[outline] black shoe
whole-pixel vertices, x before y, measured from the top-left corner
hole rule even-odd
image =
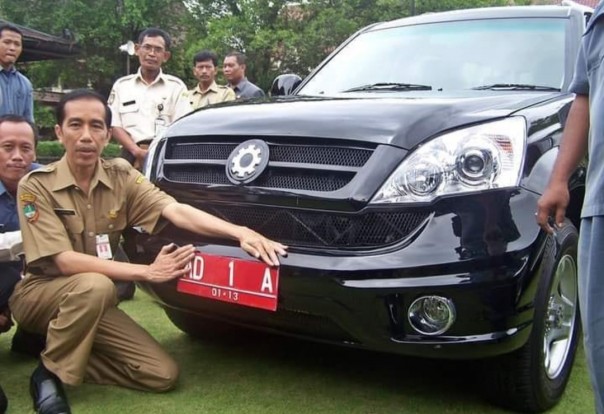
[[[39,358],[40,354],[45,349],[45,340],[44,336],[37,334],[33,334],[23,330],[18,326],[15,333],[12,338],[11,351],[36,358]]]
[[[0,385],[0,414],[4,414],[6,412],[8,404],[8,401],[6,396],[3,391],[2,387]]]
[[[61,382],[56,375],[46,369],[41,362],[33,373],[30,379],[30,392],[33,402],[34,409],[37,414],[72,414]]]

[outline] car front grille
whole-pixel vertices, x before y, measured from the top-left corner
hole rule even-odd
[[[268,166],[263,173],[248,186],[272,189],[297,190],[323,192],[331,192],[341,189],[351,181],[372,155],[376,147],[347,146],[304,143],[302,139],[272,137],[268,143],[270,153]],[[172,182],[208,185],[230,185],[226,172],[227,161],[230,155],[243,140],[229,139],[236,142],[217,142],[217,137],[173,138],[169,140],[165,152],[163,175]],[[221,138],[222,141],[230,138]]]
[[[202,207],[206,211],[233,223],[246,226],[257,231],[270,238],[292,246],[315,248],[354,249],[379,248],[400,242],[409,236],[428,218],[429,214],[424,212],[385,212],[373,211],[351,214],[336,212],[313,211],[257,206],[207,205]]]

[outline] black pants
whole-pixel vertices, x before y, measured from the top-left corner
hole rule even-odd
[[[9,298],[13,291],[15,286],[21,279],[21,273],[22,267],[20,262],[12,262],[10,263],[0,263],[0,310],[4,310],[8,306],[8,302]]]

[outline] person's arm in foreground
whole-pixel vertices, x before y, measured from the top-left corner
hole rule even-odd
[[[587,152],[589,125],[589,100],[587,95],[576,95],[569,113],[558,155],[547,187],[537,204],[537,222],[546,232],[552,233],[553,229],[548,222],[549,218],[553,218],[556,226],[562,226],[570,197],[568,189],[568,180],[575,169]]]
[[[161,283],[185,275],[188,271],[187,265],[194,258],[195,248],[191,245],[177,247],[173,244],[163,247],[152,264],[148,265],[135,264],[101,259],[97,257],[73,251],[64,251],[54,256],[54,261],[61,273],[67,275],[93,271],[104,274],[112,279],[119,280],[144,281]],[[172,203],[163,208],[162,215],[176,226],[197,233],[213,237],[237,240],[244,251],[272,266],[279,266],[278,255],[285,256],[287,247],[269,239],[248,228],[230,223],[188,205],[179,203]]]
[[[55,264],[63,275],[70,275],[87,272],[95,272],[103,274],[114,280],[141,281],[160,283],[185,275],[188,271],[187,266],[194,257],[195,248],[191,245],[177,247],[173,244],[164,246],[150,265],[135,264],[104,259],[70,250],[59,253],[53,257]]]
[[[269,265],[274,266],[279,266],[278,255],[285,256],[287,247],[280,243],[273,241],[246,227],[240,226],[230,223],[212,215],[185,204],[177,203],[171,203],[164,208],[162,212],[162,216],[178,227],[197,233],[213,237],[237,240],[244,251],[256,258],[262,260]]]

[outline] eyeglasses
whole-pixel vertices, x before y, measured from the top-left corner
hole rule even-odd
[[[149,53],[153,52],[156,54],[164,53],[165,51],[166,50],[162,47],[149,45],[150,44],[143,44],[141,47],[141,48],[145,53]]]

